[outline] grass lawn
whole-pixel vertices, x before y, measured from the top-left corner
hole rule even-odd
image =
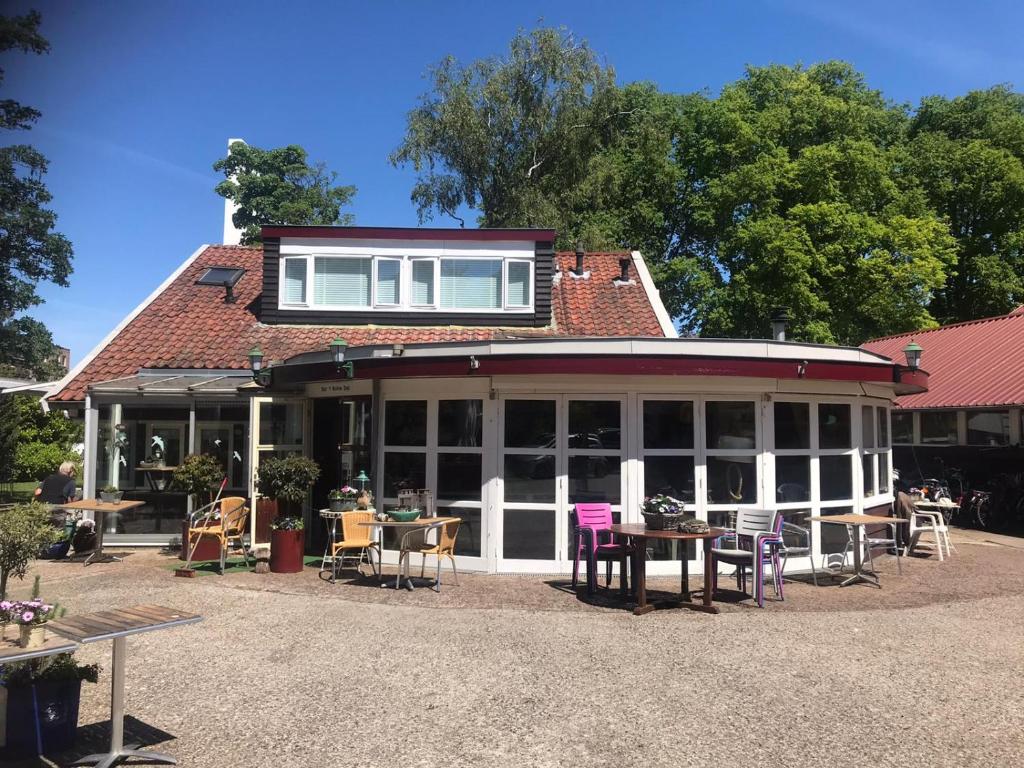
[[[0,500],[10,502],[27,501],[31,500],[38,483],[34,481],[29,481],[25,482],[17,482],[12,484],[12,493],[4,492],[0,493]]]

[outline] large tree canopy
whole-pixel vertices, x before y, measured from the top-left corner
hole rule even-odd
[[[37,321],[24,318],[16,319],[17,314],[42,302],[36,291],[38,283],[45,280],[66,287],[71,271],[72,246],[64,236],[54,231],[57,215],[46,207],[52,197],[43,181],[48,163],[43,155],[28,145],[16,144],[0,148],[0,370],[44,379],[53,372],[53,345],[48,331]],[[38,33],[41,16],[33,10],[24,16],[0,17],[0,52],[12,50],[42,54],[49,50],[48,42]],[[39,112],[10,99],[2,99],[0,103],[0,131],[29,129],[39,116]],[[28,335],[32,344],[20,345],[12,341]],[[4,70],[0,70],[1,84]]]
[[[242,233],[242,244],[260,243],[260,225],[328,225],[353,223],[351,214],[341,214],[341,208],[350,203],[356,192],[355,186],[334,186],[338,173],[327,171],[324,162],[308,164],[306,150],[296,145],[267,150],[237,142],[231,144],[228,156],[213,163],[214,170],[224,173],[226,179],[218,184],[215,190],[221,196],[233,201],[238,207],[232,222]]]

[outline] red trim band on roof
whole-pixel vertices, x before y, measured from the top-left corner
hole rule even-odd
[[[262,226],[261,231],[262,237],[275,237],[349,239],[441,240],[458,241],[504,241],[553,242],[557,231],[548,229],[472,229],[438,228],[362,227],[301,226]]]

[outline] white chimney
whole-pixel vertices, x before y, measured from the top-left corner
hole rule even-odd
[[[240,243],[242,234],[240,230],[236,228],[233,222],[233,216],[237,209],[237,205],[229,199],[225,199],[224,204],[224,217],[223,244],[228,245],[237,245]],[[244,139],[234,138],[228,139],[228,147],[229,153],[232,144],[237,143],[245,144]]]

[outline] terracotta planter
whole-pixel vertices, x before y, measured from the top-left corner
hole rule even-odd
[[[271,543],[271,523],[278,515],[278,501],[260,497],[257,502],[256,511],[256,522],[254,534],[254,543]]]
[[[23,648],[27,649],[38,648],[44,644],[46,637],[46,629],[45,624],[34,624],[30,625],[20,625],[19,645]]]
[[[275,573],[294,573],[301,572],[303,567],[304,530],[272,530],[271,538],[270,570]]]
[[[193,561],[208,561],[219,560],[220,554],[219,542],[214,536],[203,536],[200,539],[193,556]],[[182,521],[182,547],[178,558],[183,561],[187,560],[188,556],[188,520]]]

